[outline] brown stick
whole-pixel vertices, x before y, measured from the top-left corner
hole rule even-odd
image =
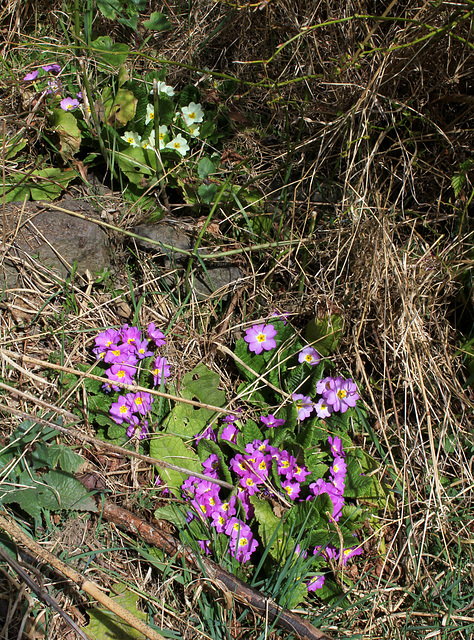
[[[157,528],[131,512],[106,501],[102,506],[102,517],[111,522],[142,538],[146,542],[158,547],[168,555],[184,559],[190,567],[200,572],[204,568],[207,578],[211,579],[214,585],[243,605],[248,607],[271,622],[275,621],[277,626],[285,629],[295,634],[302,640],[334,640],[332,637],[317,629],[307,621],[288,610],[281,607],[255,589],[250,586],[206,557],[196,556],[191,549],[187,548],[171,535],[165,534]]]
[[[79,573],[64,563],[37,543],[23,532],[9,516],[5,511],[0,512],[0,527],[17,542],[20,543],[75,583],[78,587],[119,617],[135,629],[151,640],[164,640],[163,636],[149,627],[142,621],[137,618],[118,603],[104,594],[96,584]]]

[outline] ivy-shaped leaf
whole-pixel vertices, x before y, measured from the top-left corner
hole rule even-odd
[[[150,15],[150,19],[143,22],[143,26],[144,26],[148,29],[155,31],[166,31],[172,29],[171,23],[168,20],[165,15],[158,12],[154,12]]]

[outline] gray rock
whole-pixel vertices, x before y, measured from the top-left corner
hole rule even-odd
[[[166,280],[171,287],[174,282],[173,276],[165,276],[166,272],[176,267],[184,268],[190,257],[178,250],[192,251],[195,245],[196,237],[192,225],[162,221],[155,224],[145,224],[135,227],[134,233],[162,244],[156,244],[137,239],[136,243],[139,248],[155,254],[161,262]],[[217,265],[207,260],[205,270],[197,258],[194,258],[192,275],[193,289],[194,294],[199,300],[203,300],[211,296],[216,292],[220,291],[225,299],[230,289],[234,287],[243,276],[242,270],[231,262]],[[204,254],[211,252],[204,247],[200,247],[198,251]],[[178,251],[168,248],[172,247]]]
[[[9,289],[18,286],[21,270],[29,263],[34,265],[33,258],[62,278],[66,278],[76,263],[76,273],[83,275],[87,270],[93,275],[110,267],[110,258],[107,246],[107,237],[103,230],[96,224],[53,209],[47,209],[48,203],[25,203],[29,206],[10,203],[7,218],[8,230],[18,229],[12,242],[3,247],[4,251],[3,268],[0,272],[0,282]],[[89,215],[93,212],[92,208],[84,210],[84,202],[81,207],[75,206],[74,200],[68,200],[57,204],[70,210],[79,210]],[[44,205],[45,210],[37,212]]]

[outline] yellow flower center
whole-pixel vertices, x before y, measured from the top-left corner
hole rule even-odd
[[[257,336],[257,341],[261,343],[265,341],[266,339],[266,338],[265,334],[261,333],[260,332]]]
[[[347,394],[345,390],[344,389],[340,389],[337,391],[337,395],[339,399],[343,399],[345,398]]]

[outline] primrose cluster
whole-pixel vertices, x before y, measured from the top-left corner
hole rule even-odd
[[[149,346],[161,347],[166,344],[165,336],[160,330],[155,328],[155,323],[150,323],[147,330],[148,339],[142,337],[142,331],[136,327],[130,327],[126,324],[120,329],[107,329],[96,337],[93,352],[97,359],[110,365],[105,372],[110,381],[102,386],[105,392],[119,391],[120,387],[116,383],[133,384],[135,376],[138,370],[138,362],[154,355],[154,351]],[[146,392],[121,394],[109,409],[110,417],[118,424],[128,424],[127,437],[138,435],[141,440],[148,435],[148,422],[145,417],[150,409],[153,402],[153,396]],[[154,361],[154,365],[150,372],[150,376],[153,380],[153,386],[161,386],[170,374],[170,368],[166,357],[157,355]]]

